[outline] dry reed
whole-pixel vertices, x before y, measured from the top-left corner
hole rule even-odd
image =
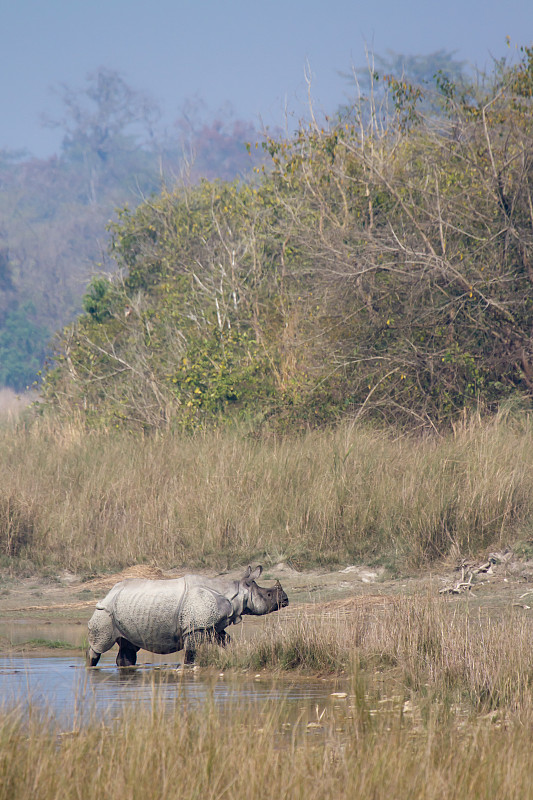
[[[280,614],[267,620],[259,633],[248,640],[232,644],[225,649],[204,646],[199,653],[199,663],[223,669],[233,668],[286,670],[295,668],[313,672],[354,674],[363,673],[386,676],[404,689],[447,703],[462,703],[476,711],[488,711],[504,707],[517,712],[523,710],[533,711],[533,619],[520,608],[506,608],[492,614],[476,611],[443,598],[425,594],[397,598],[391,603],[366,605],[355,600],[350,611],[345,605],[338,615],[321,606],[296,608],[292,615]]]
[[[234,431],[200,433],[191,438],[169,434],[146,439],[123,433],[89,433],[73,424],[56,427],[50,422],[0,429],[0,553],[79,570],[118,568],[137,563],[152,563],[164,568],[177,565],[226,567],[257,558],[269,563],[290,559],[297,566],[363,560],[403,569],[420,565],[453,551],[471,555],[488,546],[502,546],[531,535],[533,513],[533,427],[528,417],[513,419],[500,415],[489,421],[473,421],[447,436],[431,439],[395,438],[380,431],[349,426],[332,431],[313,431],[299,437],[255,439]]]
[[[342,724],[322,717],[323,735],[310,736],[296,725],[290,735],[282,735],[282,712],[261,713],[248,707],[221,711],[211,704],[195,710],[177,704],[171,712],[155,707],[149,712],[129,711],[110,728],[98,721],[69,735],[61,734],[39,719],[24,723],[13,714],[0,716],[0,800],[58,800],[129,797],[133,800],[206,799],[272,796],[313,800],[362,797],[443,800],[450,798],[526,800],[533,795],[530,770],[532,716],[503,724],[482,718],[465,721],[430,714],[423,720],[405,713],[402,708],[373,715],[362,694],[350,701]]]

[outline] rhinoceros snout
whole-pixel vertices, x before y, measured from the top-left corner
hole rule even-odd
[[[287,595],[283,589],[282,589],[279,579],[276,583],[277,599],[278,608],[282,608],[289,605],[289,600]]]

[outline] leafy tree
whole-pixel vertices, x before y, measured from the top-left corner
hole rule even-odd
[[[436,75],[445,75],[449,81],[457,84],[462,82],[465,76],[467,64],[464,60],[460,61],[455,58],[456,51],[451,52],[444,49],[440,49],[429,54],[410,55],[398,53],[388,49],[386,57],[375,55],[376,66],[380,74],[392,76],[397,79],[404,79],[417,86],[433,86]]]
[[[97,322],[102,322],[111,315],[113,301],[112,297],[113,293],[113,286],[108,279],[100,277],[96,277],[91,280],[86,293],[83,297],[82,302],[83,309]]]
[[[185,102],[175,123],[179,146],[187,167],[187,179],[194,184],[200,179],[214,180],[219,179],[232,181],[237,176],[246,177],[252,168],[262,162],[262,151],[246,149],[246,143],[256,141],[258,134],[253,123],[237,118],[231,105],[227,104],[213,113],[199,97]]]
[[[12,270],[9,255],[9,251],[7,247],[0,247],[0,293],[6,295],[10,293],[14,290]]]
[[[385,121],[389,113],[388,108],[395,108],[396,112],[400,111],[399,120],[404,125],[415,118],[415,107],[427,114],[440,114],[442,105],[438,98],[443,87],[454,87],[454,91],[466,91],[466,87],[473,89],[467,62],[455,59],[455,53],[442,49],[429,54],[409,55],[388,50],[386,56],[375,54],[369,55],[367,66],[355,68],[351,74],[343,74],[353,88],[355,82],[356,95],[337,111],[340,118],[349,120],[355,115],[364,118],[365,123],[374,120]]]
[[[530,405],[533,394],[532,211],[533,137],[531,49],[525,48],[517,66],[496,65],[490,80],[467,87],[441,81],[438,114],[429,114],[401,84],[388,111],[367,114],[359,107],[324,131],[313,122],[288,139],[272,137],[263,144],[271,168],[257,167],[255,184],[209,182],[156,196],[134,210],[124,209],[112,229],[112,254],[120,271],[83,318],[63,332],[58,343],[58,366],[47,378],[47,398],[67,412],[84,413],[89,424],[152,428],[216,424],[222,415],[275,420],[278,425],[320,424],[347,414],[356,420],[366,415],[389,424],[433,430],[453,422],[468,408],[495,409],[504,398],[513,396]]]

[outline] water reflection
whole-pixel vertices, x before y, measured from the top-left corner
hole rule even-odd
[[[219,706],[230,704],[256,705],[262,712],[270,706],[284,704],[289,717],[315,719],[317,706],[331,705],[334,701],[333,692],[346,690],[344,683],[315,679],[290,679],[267,676],[221,674],[198,669],[187,669],[158,665],[138,667],[120,670],[111,665],[89,670],[83,666],[81,659],[57,657],[47,658],[14,656],[0,659],[0,695],[4,705],[15,705],[27,710],[38,707],[51,712],[64,725],[80,724],[94,717],[112,719],[134,704],[149,706],[155,701],[171,708],[184,704],[196,705],[209,702]]]

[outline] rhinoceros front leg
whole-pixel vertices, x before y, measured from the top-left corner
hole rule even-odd
[[[194,664],[196,653],[196,646],[203,642],[213,642],[223,647],[230,643],[231,639],[230,635],[224,630],[210,630],[206,631],[196,631],[185,636],[184,639],[184,665],[190,665]]]
[[[203,587],[193,587],[187,594],[183,604],[181,615],[183,628],[189,631],[184,637],[184,665],[194,664],[197,644],[203,641],[214,641],[222,645],[226,643],[227,637],[224,630],[233,614],[233,608],[229,600],[221,594],[209,588]]]
[[[89,645],[86,656],[86,663],[88,667],[94,667],[98,662],[102,653],[107,652],[115,643],[117,636],[112,617],[106,610],[97,608],[88,623],[88,639]]]
[[[137,660],[137,653],[140,648],[134,645],[123,637],[119,637],[117,640],[119,647],[119,651],[116,660],[117,667],[130,667],[135,665]]]
[[[90,645],[86,653],[86,667],[92,667],[96,666],[100,658],[101,654],[96,652]]]
[[[213,638],[216,643],[221,646],[224,647],[231,642],[231,636],[224,630],[219,631],[215,631]]]

